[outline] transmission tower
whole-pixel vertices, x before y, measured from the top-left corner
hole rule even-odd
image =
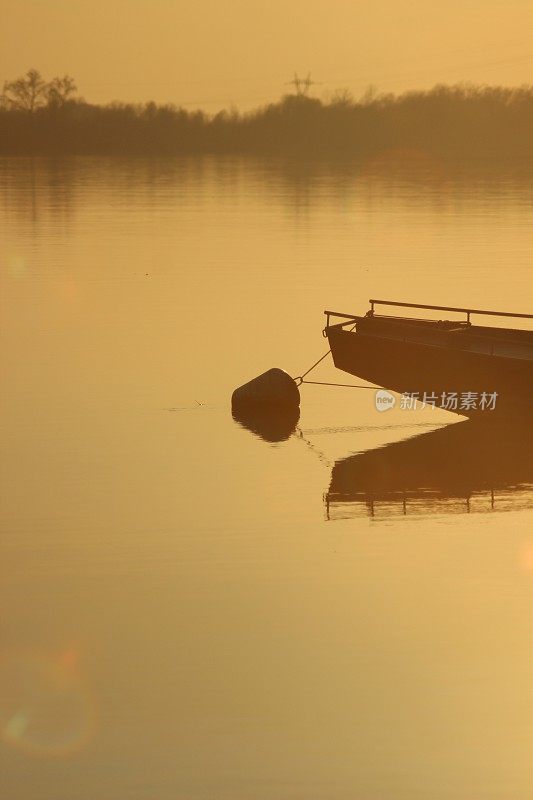
[[[295,71],[293,80],[287,82],[287,84],[294,85],[298,96],[307,96],[312,85],[318,85],[318,82],[312,80],[310,71],[305,78],[300,78]]]

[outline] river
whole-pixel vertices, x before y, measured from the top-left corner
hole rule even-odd
[[[410,164],[308,165],[236,159],[4,159],[0,161],[1,366],[0,783],[8,800],[353,800],[529,800],[533,792],[533,479],[529,449],[513,457],[503,443],[477,456],[480,443],[458,434],[459,417],[431,409],[376,411],[373,392],[303,385],[300,420],[284,437],[260,436],[232,419],[229,402],[232,389],[274,365],[298,376],[326,351],[323,310],[364,314],[372,298],[532,312],[533,179],[517,170],[452,169],[426,158]],[[407,459],[415,474],[409,485],[378,480]],[[312,375],[320,381],[346,380],[326,359]]]

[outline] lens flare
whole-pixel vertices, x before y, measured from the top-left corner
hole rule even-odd
[[[6,744],[36,755],[64,757],[83,749],[93,735],[95,723],[95,705],[86,683],[78,667],[78,655],[73,649],[54,656],[31,653],[11,653],[0,657],[0,737]]]
[[[520,553],[520,564],[521,568],[524,572],[531,573],[533,572],[533,542],[527,542],[523,544]]]

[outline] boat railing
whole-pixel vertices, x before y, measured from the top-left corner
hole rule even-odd
[[[376,299],[369,299],[370,309],[367,315],[371,316],[374,314],[375,306],[378,305],[393,307],[408,308],[453,312],[466,314],[466,323],[470,325],[470,319],[471,315],[482,315],[503,317],[529,319],[533,319],[533,314],[528,314],[513,312],[508,312],[468,308],[433,305],[429,305]]]
[[[483,353],[494,356],[499,356],[529,360],[533,359],[533,349],[531,343],[513,340],[499,340],[497,336],[473,331],[469,317],[466,321],[458,321],[455,330],[447,327],[439,328],[434,332],[413,327],[413,322],[432,322],[432,320],[384,315],[378,315],[377,319],[389,320],[395,323],[395,331],[382,330],[368,333],[376,338],[399,340],[405,343],[414,343],[441,349],[446,348]],[[347,327],[352,331],[358,323],[375,316],[371,306],[371,311],[365,316],[347,314],[342,312],[326,311],[327,323],[323,333],[327,338],[328,330]],[[526,318],[533,318],[533,315],[475,310],[438,306],[422,306],[418,304],[404,304],[409,307],[437,310],[460,311],[467,313],[480,313],[498,316],[510,316]],[[441,333],[457,334],[459,338],[441,338]],[[342,321],[331,324],[331,316]],[[371,301],[371,303],[385,303],[386,301]],[[403,306],[403,304],[390,302],[392,305]],[[451,322],[440,321],[443,326]],[[439,320],[433,320],[438,326]]]

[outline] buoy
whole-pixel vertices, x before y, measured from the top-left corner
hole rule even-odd
[[[259,408],[277,408],[294,409],[299,408],[300,400],[300,395],[297,385],[288,373],[278,368],[272,368],[236,389],[232,394],[231,403],[233,411],[238,412],[244,409]]]

